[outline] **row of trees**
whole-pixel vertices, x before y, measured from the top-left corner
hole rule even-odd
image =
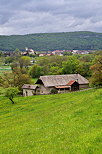
[[[48,75],[65,74],[69,74],[78,73],[86,77],[90,77],[91,76],[91,72],[90,67],[91,66],[93,61],[92,56],[92,55],[79,56],[79,57],[75,55],[75,56],[73,55],[71,56],[66,56],[60,57],[60,56],[44,57],[38,58],[36,64],[35,64],[30,68],[29,72],[30,74],[33,78],[38,77],[41,75]]]

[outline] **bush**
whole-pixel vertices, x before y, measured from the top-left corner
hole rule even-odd
[[[53,88],[52,90],[51,88],[51,94],[57,94],[58,93],[57,89]]]

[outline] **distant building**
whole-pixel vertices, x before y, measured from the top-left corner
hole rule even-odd
[[[36,51],[35,51],[32,49],[30,49],[26,48],[26,51],[21,53],[24,57],[25,56],[29,55],[27,56],[32,55],[36,55],[37,54]]]
[[[73,50],[72,53],[75,54],[89,54],[95,52],[91,50]]]
[[[40,52],[39,57],[45,56],[47,54],[45,53],[41,53]]]

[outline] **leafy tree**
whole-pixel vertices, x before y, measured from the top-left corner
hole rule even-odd
[[[21,53],[19,49],[17,48],[16,47],[15,51],[12,52],[11,56],[13,60],[14,61],[18,61],[21,56]]]
[[[94,55],[102,55],[102,50],[98,50],[94,52]]]
[[[92,73],[91,68],[90,70],[91,63],[89,62],[80,62],[78,67],[77,70],[78,73],[85,77],[90,77]]]
[[[49,72],[50,75],[56,75],[59,74],[57,75],[61,74],[62,68],[61,68],[58,66],[51,66]]]
[[[3,54],[3,53],[0,49],[0,58]]]
[[[30,84],[31,83],[31,79],[29,75],[27,73],[26,75],[26,70],[18,68],[17,68],[15,69],[14,69],[12,73],[13,75],[13,80],[14,86],[18,87],[21,92],[22,90],[22,86],[25,84]]]
[[[102,55],[98,56],[96,56],[94,63],[91,67],[92,72],[91,83],[93,85],[102,86]]]
[[[62,64],[62,63],[68,59],[68,58],[64,56],[60,56],[56,55],[55,56],[45,57],[41,57],[37,59],[37,64],[42,67],[42,69],[44,73],[43,72],[44,75],[53,74],[61,74]]]
[[[63,62],[62,69],[62,74],[70,74],[77,73],[79,64],[79,60],[75,57],[74,56],[70,56],[68,59],[68,61]]]
[[[5,61],[5,58],[4,57],[0,57],[0,65],[4,65]]]
[[[70,52],[64,52],[63,55],[66,56],[71,56],[72,54],[72,52],[68,51]]]
[[[6,57],[5,60],[5,64],[9,64],[13,62],[13,58],[11,57]]]
[[[13,105],[14,103],[13,97],[14,99],[15,95],[16,97],[19,92],[19,91],[17,87],[8,87],[7,89],[6,87],[5,93],[5,97],[8,97],[12,103]]]
[[[0,87],[0,95],[4,95],[5,91],[6,90],[2,87]]]
[[[30,62],[31,58],[27,56],[22,56],[19,60],[19,64],[21,69],[25,67],[25,68],[29,68],[27,67],[32,63]]]
[[[43,75],[42,67],[35,64],[36,65],[34,65],[30,68],[29,73],[30,74],[32,78],[36,78],[40,76],[41,75]]]
[[[94,54],[86,54],[88,55],[84,55],[79,58],[80,61],[83,62],[92,62],[94,58]]]
[[[15,68],[15,71],[14,69],[12,73],[5,73],[1,76],[0,77],[0,86],[5,87],[3,88],[12,87],[18,87],[19,90],[22,91],[22,86],[25,84],[30,84],[31,83],[31,79],[28,74],[22,74],[21,69],[17,68]]]

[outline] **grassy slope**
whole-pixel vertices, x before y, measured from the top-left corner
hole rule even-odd
[[[101,124],[101,113],[102,93],[102,89],[94,90],[86,91],[71,93],[64,94],[50,95],[27,97],[21,97],[15,98],[16,104],[14,105],[10,104],[9,100],[3,97],[0,97],[0,120],[1,118],[0,125],[1,129],[0,130],[1,135],[0,140],[1,145],[0,150],[2,154],[10,153],[11,154],[17,153],[24,154],[24,153],[28,154],[32,153],[43,154],[53,154],[57,153],[72,154],[101,154],[101,131],[102,133]]]

